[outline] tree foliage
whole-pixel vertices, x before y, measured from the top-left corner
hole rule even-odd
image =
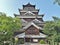
[[[21,24],[20,19],[16,17],[14,18],[6,16],[6,14],[5,13],[1,13],[0,11],[0,42],[5,41],[11,40],[13,37],[14,31],[19,30],[21,28]]]
[[[60,5],[60,0],[55,0],[54,3],[58,3],[56,4]]]
[[[56,17],[53,17],[54,21],[48,21],[45,23],[44,30],[43,32],[47,34],[48,36],[48,40],[50,40],[52,42],[60,42],[60,18]],[[55,43],[51,44],[54,45],[54,44]],[[57,45],[58,45],[58,44],[57,43]]]

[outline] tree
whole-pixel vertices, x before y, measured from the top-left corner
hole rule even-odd
[[[56,17],[53,17],[54,21],[47,21],[45,24],[43,32],[47,34],[48,35],[48,39],[50,42],[50,44],[55,45],[55,42],[57,42],[57,45],[58,45],[58,42],[60,42],[60,35],[59,37],[60,33],[60,18]],[[52,44],[52,42],[53,42],[53,43]]]
[[[55,41],[57,41],[57,45],[58,45],[58,44],[60,41],[60,18],[56,17],[53,17],[55,24],[54,30],[55,29],[57,33],[57,38],[56,36]]]
[[[47,21],[44,26],[44,30],[43,31],[46,35],[47,33],[47,38],[50,44],[53,45],[54,43],[54,38],[55,37],[51,36],[55,34],[54,26],[54,22],[52,21]],[[53,37],[53,38],[52,39],[52,37]],[[51,44],[51,42],[52,42],[52,43]]]
[[[1,13],[0,11],[0,42],[8,41],[12,41],[13,35],[14,35],[14,31],[19,30],[21,27],[21,23],[19,18],[15,17],[14,18],[6,16],[6,14],[5,13]],[[0,44],[2,44],[1,42]]]
[[[58,3],[56,4],[60,5],[60,0],[55,0],[54,3]]]

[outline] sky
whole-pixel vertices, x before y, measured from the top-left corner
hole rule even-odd
[[[53,20],[52,16],[55,16],[60,18],[60,6],[56,4],[53,4],[54,0],[0,0],[0,12],[3,12],[7,14],[7,16],[11,16],[14,17],[14,13],[19,14],[18,8],[22,9],[22,5],[29,3],[33,4],[31,5],[36,5],[36,9],[40,9],[39,14],[44,14],[43,20],[44,18],[45,21],[49,20]]]

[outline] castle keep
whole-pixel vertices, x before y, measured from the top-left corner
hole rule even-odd
[[[15,17],[21,18],[20,19],[22,23],[22,29],[19,29],[24,31],[22,33],[18,33],[17,35],[14,36],[16,37],[20,40],[21,39],[23,39],[24,42],[40,42],[38,41],[42,39],[45,40],[46,39],[46,35],[42,32],[44,24],[43,17],[45,15],[41,14],[39,16],[38,12],[39,14],[39,9],[35,9],[35,5],[32,5],[29,3],[25,5],[23,5],[23,9],[19,9],[19,13],[21,14],[17,15],[19,14],[15,14],[14,13]]]

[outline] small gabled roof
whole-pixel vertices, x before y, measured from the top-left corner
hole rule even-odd
[[[26,7],[32,7],[30,6],[35,7],[35,5],[33,5],[29,3],[25,5],[22,6],[24,7],[28,6]]]
[[[31,21],[28,25],[23,28],[23,29],[27,29],[28,28],[32,25],[38,29],[44,30],[43,29],[32,22]]]
[[[29,14],[36,15],[30,11],[28,11],[23,15]]]

